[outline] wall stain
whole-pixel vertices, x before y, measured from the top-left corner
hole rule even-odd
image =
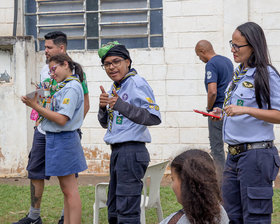
[[[87,161],[88,169],[81,173],[88,174],[108,174],[109,172],[110,154],[104,152],[96,147],[93,149],[85,147],[83,147],[84,154]]]
[[[5,160],[5,157],[2,153],[2,148],[0,146],[0,160]]]

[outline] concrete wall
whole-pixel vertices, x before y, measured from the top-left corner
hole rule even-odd
[[[164,48],[152,49],[130,49],[133,62],[133,67],[137,69],[140,75],[146,78],[153,89],[162,114],[162,125],[151,127],[152,143],[147,145],[153,162],[172,158],[178,153],[189,148],[196,148],[209,149],[207,119],[192,112],[192,108],[204,109],[206,105],[206,97],[203,80],[204,76],[204,64],[195,56],[194,47],[198,40],[205,39],[211,41],[217,53],[232,58],[228,42],[231,38],[232,33],[238,25],[247,21],[255,21],[263,27],[267,38],[273,64],[280,70],[279,40],[280,26],[277,22],[280,14],[280,2],[271,0],[264,1],[259,0],[163,0]],[[70,51],[70,56],[76,61],[82,64],[87,74],[90,96],[91,108],[84,122],[82,129],[84,134],[82,141],[89,168],[85,173],[108,173],[110,149],[103,141],[105,130],[101,128],[97,121],[98,99],[100,93],[99,86],[103,85],[108,90],[112,82],[100,67],[100,62],[96,51]],[[39,80],[39,72],[45,62],[44,53],[39,51],[36,55],[36,79]],[[280,142],[280,129],[278,125],[275,131],[278,147]],[[22,161],[26,163],[27,157],[22,156]],[[31,121],[26,121],[30,127]]]
[[[14,17],[14,0],[2,0],[0,3],[0,16],[1,14],[0,23],[0,37],[3,36],[11,36],[13,35]],[[24,35],[23,28],[23,12],[22,14],[23,8],[23,4],[24,0],[18,0],[18,7],[17,26],[17,35],[21,35],[20,36]]]
[[[0,59],[1,63],[0,70],[0,100],[1,104],[0,111],[0,176],[10,175],[21,175],[25,174],[25,168],[27,164],[27,157],[32,141],[32,124],[28,122],[30,111],[21,101],[20,97],[31,91],[31,81],[34,81],[35,71],[34,63],[35,61],[34,40],[30,37],[19,37],[15,38],[9,37],[2,37],[0,40]],[[3,74],[5,74],[5,78],[3,78]]]

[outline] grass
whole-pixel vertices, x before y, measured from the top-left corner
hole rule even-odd
[[[0,197],[1,201],[0,210],[0,224],[9,224],[18,220],[27,214],[30,204],[29,194],[30,196],[29,186],[22,186],[0,185]],[[46,186],[45,189],[41,207],[42,208],[41,215],[44,224],[55,224],[59,219],[63,203],[63,197],[61,192],[59,186]],[[80,186],[80,193],[83,207],[82,210],[82,224],[88,224],[92,223],[92,206],[94,202],[94,187],[88,186]],[[161,187],[161,200],[164,216],[165,217],[175,211],[179,210],[181,207],[177,202],[174,194],[170,187]],[[280,190],[276,189],[274,191],[273,204],[274,202],[273,224],[280,223]],[[153,224],[158,223],[155,209],[146,210],[146,218],[147,224]],[[100,223],[107,223],[107,218],[106,209],[100,209]]]

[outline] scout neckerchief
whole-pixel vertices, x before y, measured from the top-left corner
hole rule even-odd
[[[248,70],[248,68],[244,68],[243,64],[240,64],[235,71],[230,85],[226,93],[225,94],[225,98],[223,108],[224,108],[229,105],[231,96],[236,85],[240,80],[244,78],[246,73]]]
[[[75,80],[79,82],[80,84],[80,80],[79,80],[76,75],[72,75],[68,77],[62,82],[61,82],[59,86],[58,85],[56,81],[54,79],[50,80],[51,85],[50,86],[50,95],[43,98],[42,102],[42,106],[51,110],[54,111],[55,107],[55,99],[54,94],[63,88],[69,82],[73,80]],[[45,118],[41,115],[39,115],[38,121],[39,123],[43,121],[44,119]]]
[[[113,84],[111,95],[112,96],[114,96],[113,92],[114,88],[117,92],[121,87],[122,83],[124,83],[128,78],[137,74],[136,70],[132,68],[120,81],[119,83],[115,82]],[[114,115],[114,110],[112,108],[108,108],[108,118],[109,116],[108,123],[108,129],[111,133],[113,121]]]

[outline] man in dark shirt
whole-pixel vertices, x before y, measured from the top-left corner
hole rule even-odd
[[[232,77],[233,71],[233,65],[230,59],[220,55],[216,54],[210,42],[206,40],[200,40],[197,44],[195,48],[195,52],[202,62],[206,63],[205,70],[205,86],[207,93],[207,105],[206,109],[208,112],[212,111],[214,107],[222,108],[224,100],[224,93]],[[225,162],[224,144],[222,136],[222,132],[223,122],[222,120],[217,121],[213,121],[209,116],[208,118],[209,139],[210,141],[211,153],[215,161],[216,167],[217,165],[217,170],[221,175]]]

